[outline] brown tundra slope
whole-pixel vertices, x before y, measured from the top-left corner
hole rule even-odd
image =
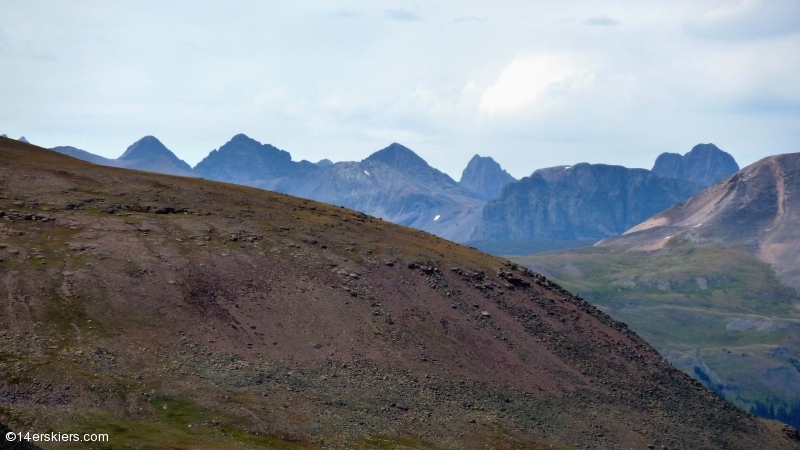
[[[22,432],[109,433],[109,442],[92,448],[458,448],[775,448],[800,448],[795,430],[755,418],[727,403],[667,363],[650,346],[623,325],[539,275],[470,248],[341,208],[241,186],[94,165],[8,139],[0,139],[0,362],[0,422]],[[84,444],[40,443],[43,448],[87,448]]]

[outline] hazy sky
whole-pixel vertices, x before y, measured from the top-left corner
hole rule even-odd
[[[800,1],[491,1],[388,2],[368,1],[72,1],[0,0],[0,132],[44,146],[70,145],[113,158],[141,136],[152,134],[192,165],[239,132],[291,152],[295,160],[359,160],[395,141],[410,147],[434,166],[457,178],[473,154],[492,156],[515,177],[527,176],[536,168],[587,161],[650,168],[657,154],[666,151],[686,153],[694,144],[712,142],[732,154],[742,166],[773,153],[800,152]]]

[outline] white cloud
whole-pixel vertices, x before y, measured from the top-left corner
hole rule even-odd
[[[592,85],[593,74],[587,68],[572,61],[568,57],[543,54],[541,55],[515,58],[501,73],[495,84],[487,88],[481,97],[480,106],[481,111],[492,113],[515,113],[531,107],[542,106],[551,101],[572,91],[584,89]]]

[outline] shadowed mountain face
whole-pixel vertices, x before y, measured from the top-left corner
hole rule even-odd
[[[457,244],[341,208],[240,186],[93,165],[0,137],[1,278],[0,297],[3,358],[0,362],[0,398],[14,398],[13,407],[0,408],[0,422],[16,429],[35,420],[41,428],[86,432],[122,430],[111,436],[115,446],[137,448],[288,448],[330,447],[391,448],[647,448],[798,448],[774,423],[760,421],[735,408],[667,364],[650,346],[621,324],[537,274]]]
[[[476,154],[470,161],[462,174],[459,185],[472,193],[481,200],[488,201],[499,196],[503,187],[510,183],[517,181],[496,162],[490,157],[482,157]]]
[[[410,149],[395,143],[375,153],[362,162],[345,162],[334,164],[326,159],[316,164],[305,161],[293,162],[289,153],[240,134],[219,149],[214,151],[195,167],[195,173],[208,179],[238,183],[347,207],[396,223],[424,230],[454,240],[466,240],[472,232],[483,202],[474,198],[447,175],[431,167]]]
[[[118,159],[109,159],[74,147],[66,146],[55,147],[52,150],[78,159],[96,164],[133,169],[166,174],[186,176],[192,176],[192,168],[168,149],[156,138],[152,136],[147,136],[132,144]]]
[[[699,191],[702,187],[687,181],[659,177],[647,170],[605,165],[583,163],[570,167],[545,169],[504,188],[501,196],[487,204],[472,239],[477,240],[503,239],[532,240],[581,240],[598,239],[619,234],[648,217],[667,208]]]
[[[731,155],[721,150],[713,144],[698,144],[689,152],[682,156],[676,153],[663,153],[658,157],[652,170],[655,174],[665,177],[681,179],[708,186],[738,171],[739,166]]]
[[[312,163],[293,162],[290,153],[268,144],[263,144],[243,134],[238,134],[217,150],[213,150],[209,155],[196,165],[194,169],[196,174],[206,179],[229,182],[251,186],[262,186],[274,180],[291,174],[297,171],[317,169]]]
[[[483,203],[461,187],[447,175],[431,167],[410,149],[395,143],[360,162],[343,162],[324,167],[317,171],[299,172],[260,187],[353,209],[399,224],[423,230],[456,241],[465,241],[471,234]]]

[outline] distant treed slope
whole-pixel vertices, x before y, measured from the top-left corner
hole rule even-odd
[[[467,166],[462,173],[459,185],[472,193],[478,198],[485,201],[490,200],[499,196],[503,187],[517,180],[509,174],[496,162],[490,157],[482,157],[476,154],[469,162]]]
[[[606,165],[583,163],[562,169],[559,174],[552,170],[539,172],[507,186],[500,197],[486,204],[472,240],[506,239],[535,240],[561,240],[598,239],[619,234],[652,215],[667,208],[699,191],[703,187],[687,181],[660,177],[647,170]]]
[[[721,150],[713,144],[697,144],[691,151],[682,156],[676,153],[663,153],[657,158],[652,171],[658,175],[666,177],[683,179],[703,185],[708,186],[738,171],[739,166],[731,155]]]

